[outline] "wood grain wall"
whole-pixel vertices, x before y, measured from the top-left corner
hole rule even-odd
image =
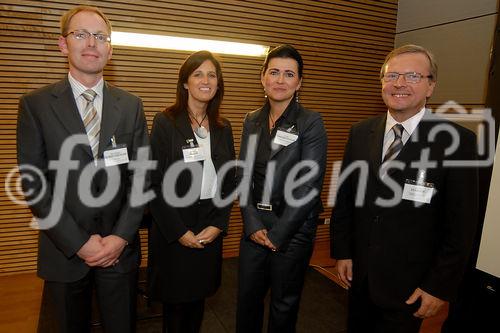
[[[333,162],[341,159],[349,128],[352,123],[385,110],[379,95],[378,71],[385,55],[393,47],[397,10],[397,0],[374,1],[370,0],[326,0],[322,1],[276,0],[251,0],[247,1],[213,0],[128,1],[115,0],[111,1],[89,1],[85,3],[99,6],[110,19],[116,30],[254,43],[273,46],[283,43],[294,44],[302,54],[305,62],[304,79],[300,99],[305,106],[321,113],[326,125],[329,139],[328,168],[322,199],[327,202]],[[11,1],[0,1],[0,181],[3,186],[7,174],[16,166],[16,123],[18,98],[24,93],[63,78],[67,73],[66,60],[58,50],[57,41],[59,34],[58,21],[63,12],[82,1]],[[112,60],[105,70],[105,79],[113,84],[137,94],[143,99],[149,127],[154,115],[174,100],[176,77],[179,66],[188,53],[157,50],[115,47]],[[12,203],[2,185],[0,192],[0,275],[36,270],[36,254],[37,232],[29,227],[31,215],[26,207]],[[243,117],[246,113],[262,105],[264,99],[259,74],[263,58],[223,55],[222,60],[226,91],[222,112],[232,122],[236,144],[238,150]],[[241,218],[236,207],[231,216],[229,235],[225,239],[224,256],[235,256],[238,252],[238,242],[241,232]],[[319,225],[317,240],[328,240],[328,226]],[[142,231],[143,244],[146,256],[147,233]],[[320,217],[327,218],[332,210],[329,206]]]

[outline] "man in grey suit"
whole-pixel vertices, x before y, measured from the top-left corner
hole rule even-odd
[[[143,205],[132,202],[135,195],[143,193],[146,183],[134,187],[134,176],[138,175],[128,162],[136,159],[140,147],[148,147],[147,128],[141,100],[136,96],[110,85],[103,80],[103,69],[112,55],[110,40],[111,23],[97,7],[79,6],[68,11],[61,19],[60,51],[68,57],[69,71],[67,78],[27,94],[20,98],[17,135],[18,160],[26,198],[34,216],[39,222],[38,274],[44,281],[44,298],[38,332],[90,332],[90,325],[92,290],[96,290],[101,319],[106,332],[132,332],[135,328],[135,315],[137,268],[140,260],[138,230],[143,213]],[[38,170],[38,174],[29,174],[33,170]],[[72,150],[68,154],[68,143]],[[58,208],[60,214],[53,214]]]
[[[407,333],[418,332],[423,319],[435,315],[445,303],[455,297],[473,242],[478,210],[477,169],[473,166],[476,159],[476,142],[474,133],[458,125],[431,114],[425,108],[427,99],[432,95],[437,80],[437,65],[431,53],[420,46],[406,45],[389,52],[381,69],[382,97],[388,109],[385,114],[365,120],[353,126],[346,146],[340,179],[345,178],[339,188],[332,218],[332,257],[336,258],[339,277],[349,288],[348,332]],[[365,170],[351,172],[356,164],[365,166]]]

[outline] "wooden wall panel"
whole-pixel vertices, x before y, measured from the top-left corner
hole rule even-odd
[[[333,161],[341,160],[349,128],[352,123],[386,110],[379,96],[378,71],[385,55],[393,47],[397,10],[397,0],[374,1],[370,0],[281,1],[250,0],[246,1],[214,0],[126,1],[86,1],[100,7],[110,19],[115,30],[204,38],[253,43],[274,46],[283,43],[291,43],[301,51],[305,62],[304,80],[300,98],[305,106],[322,113],[329,137],[328,169],[322,198],[326,205]],[[4,184],[6,176],[16,164],[16,144],[15,139],[18,98],[24,93],[63,78],[67,72],[66,60],[58,50],[57,41],[59,34],[58,22],[62,13],[82,1],[11,1],[0,1],[0,182]],[[188,52],[115,47],[112,60],[105,70],[106,80],[139,96],[143,99],[149,127],[154,115],[174,100],[177,70]],[[2,186],[0,193],[0,274],[33,271],[36,267],[36,252],[37,232],[28,227],[31,215],[26,207],[12,203]],[[263,58],[222,55],[226,91],[222,112],[232,122],[237,150],[239,146],[243,118],[246,113],[262,105],[264,100],[259,74]],[[238,241],[241,234],[241,218],[236,206],[231,215],[229,233],[224,242],[224,256],[235,256],[238,252]],[[328,226],[320,224],[317,240],[328,240]],[[147,232],[142,229],[141,234],[144,259],[147,254]],[[328,218],[332,208],[327,207],[321,218]]]

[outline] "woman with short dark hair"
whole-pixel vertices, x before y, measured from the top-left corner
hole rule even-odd
[[[261,332],[263,324],[263,300],[270,287],[271,296],[268,332],[294,332],[305,273],[312,253],[318,216],[322,209],[320,194],[325,170],[327,139],[321,116],[317,113],[304,108],[298,101],[299,90],[302,84],[303,62],[301,55],[292,45],[281,45],[270,51],[265,60],[261,74],[261,80],[266,97],[264,107],[246,114],[241,142],[240,159],[246,161],[253,156],[253,168],[241,168],[241,180],[250,179],[247,196],[241,195],[240,200],[244,229],[244,234],[240,243],[238,304],[237,313],[237,332]]]

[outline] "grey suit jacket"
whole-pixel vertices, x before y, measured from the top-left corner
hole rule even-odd
[[[85,129],[76,105],[69,81],[66,79],[31,92],[21,97],[19,107],[17,134],[18,165],[30,165],[41,171],[42,177],[35,177],[30,181],[23,179],[23,188],[29,201],[40,194],[39,200],[30,204],[30,209],[35,217],[46,217],[49,213],[53,203],[64,201],[63,212],[52,228],[40,231],[39,236],[38,271],[39,276],[47,280],[66,282],[78,280],[88,272],[89,268],[76,254],[92,234],[99,234],[103,237],[112,234],[117,235],[127,240],[129,244],[122,253],[118,264],[112,268],[125,273],[138,266],[139,259],[139,244],[137,231],[143,214],[143,206],[133,207],[129,202],[132,186],[133,171],[128,170],[128,164],[119,165],[119,182],[107,182],[108,176],[104,170],[99,170],[91,180],[88,176],[81,177],[85,167],[94,163],[90,147],[87,143],[75,146],[71,154],[71,159],[79,162],[78,166],[69,172],[65,183],[66,189],[62,196],[55,198],[54,188],[57,178],[62,176],[49,168],[50,161],[57,161],[63,144],[67,138],[75,134],[86,134]],[[134,161],[139,147],[148,146],[147,128],[141,100],[136,96],[106,83],[103,90],[103,106],[98,157],[103,158],[103,150],[111,148],[111,139],[113,135],[118,145],[126,145],[129,159]],[[107,186],[117,192],[110,201],[99,207],[90,207],[82,202],[78,192],[79,181],[90,190],[94,197],[99,197]],[[43,190],[43,181],[47,186]],[[21,173],[29,173],[21,169]]]
[[[317,222],[316,218],[323,208],[320,197],[326,165],[327,141],[326,132],[320,114],[306,109],[293,100],[285,111],[286,117],[280,126],[289,129],[292,125],[298,132],[298,137],[296,141],[286,146],[281,145],[272,150],[269,160],[276,163],[276,173],[272,183],[270,198],[271,203],[278,203],[283,206],[280,216],[274,215],[274,220],[270,223],[272,227],[264,224],[253,201],[251,187],[249,191],[248,200],[242,201],[243,195],[240,199],[240,203],[244,226],[244,232],[247,237],[260,229],[268,229],[267,235],[273,244],[278,248],[287,244],[297,232],[302,231],[314,237]],[[291,169],[302,161],[312,161],[318,168],[314,176],[294,190],[292,195],[297,199],[302,198],[311,193],[316,194],[304,204],[296,205],[291,205],[285,199],[284,193],[287,177]],[[267,126],[269,105],[267,103],[264,107],[248,114],[245,119],[242,136],[240,154],[240,160],[247,160],[249,139],[252,135],[256,135],[256,149],[263,129],[262,124]],[[240,180],[245,175],[251,179],[252,169],[240,170]],[[302,176],[308,169],[304,167],[298,175]]]

